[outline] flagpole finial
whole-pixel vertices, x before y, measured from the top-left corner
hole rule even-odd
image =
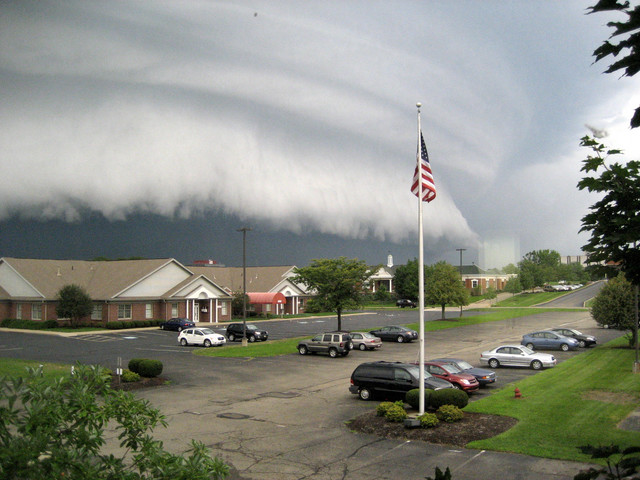
[[[421,104],[419,101],[417,104],[416,102],[416,106],[419,110],[421,108]]]

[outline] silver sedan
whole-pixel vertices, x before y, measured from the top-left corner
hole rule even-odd
[[[508,366],[529,367],[536,370],[555,366],[557,361],[553,355],[549,354],[536,352],[522,345],[502,345],[491,350],[483,352],[480,357],[481,364],[494,368],[501,366]]]

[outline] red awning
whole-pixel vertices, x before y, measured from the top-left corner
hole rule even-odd
[[[286,298],[283,294],[279,292],[275,293],[249,293],[248,291],[247,295],[249,298],[249,304],[286,304]]]

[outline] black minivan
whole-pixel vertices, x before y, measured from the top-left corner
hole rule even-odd
[[[408,391],[419,387],[419,367],[415,365],[397,362],[378,361],[360,364],[353,372],[351,376],[351,384],[348,390],[353,394],[358,394],[362,400],[369,400],[376,393],[392,396],[402,396]],[[429,372],[425,371],[425,388],[436,390],[454,387],[451,383],[445,380],[434,377]]]

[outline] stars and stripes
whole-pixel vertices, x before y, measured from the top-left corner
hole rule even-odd
[[[422,133],[420,131],[420,138],[421,144],[420,148],[421,152],[420,158],[418,159],[414,174],[411,192],[418,197],[420,196],[420,189],[419,180],[421,177],[422,183],[422,201],[431,202],[436,196],[436,190],[431,168],[430,165],[427,150]]]

